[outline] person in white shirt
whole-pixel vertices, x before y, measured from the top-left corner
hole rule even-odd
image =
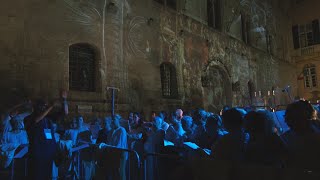
[[[12,129],[12,130],[6,133],[2,136],[0,149],[1,153],[1,155],[2,165],[4,168],[8,167],[11,163],[13,159],[15,152],[16,149],[21,145],[25,145],[29,143],[28,138],[26,131],[22,129],[21,123],[15,120],[11,120],[10,122]]]
[[[119,115],[115,115],[112,122],[113,128],[107,138],[108,138],[108,144],[112,146],[114,146],[118,148],[127,149],[127,133],[125,129],[126,128],[121,127],[120,124],[121,116]],[[121,180],[125,180],[126,178],[126,169],[125,171],[126,166],[127,154],[126,152],[121,152],[120,165],[119,171]]]

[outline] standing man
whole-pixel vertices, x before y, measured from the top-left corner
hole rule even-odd
[[[56,122],[62,117],[68,114],[68,106],[66,100],[67,96],[67,92],[63,90],[60,96],[60,101],[56,101],[52,105],[48,105],[46,101],[41,99],[37,100],[34,105],[34,112],[29,116],[25,118],[25,123],[29,139],[29,148],[28,155],[29,153],[28,166],[28,179],[39,180],[46,180],[51,179],[53,162],[56,155],[57,146],[52,126],[52,122]],[[62,108],[58,112],[52,113],[53,108],[61,103],[62,100]]]
[[[108,144],[114,146],[118,148],[127,149],[127,133],[125,129],[126,128],[121,127],[120,124],[120,120],[122,119],[120,115],[116,114],[112,122],[113,128],[110,132],[110,135],[106,138],[108,138]],[[118,170],[120,177],[121,180],[125,180],[126,178],[126,167],[127,153],[125,152],[121,152],[120,164],[119,171]]]
[[[99,159],[103,161],[100,163],[104,165],[102,167],[99,171],[97,180],[98,179],[107,179],[126,180],[126,170],[127,152],[124,152],[120,150],[116,150],[112,149],[111,150],[105,149],[101,155],[102,157]],[[112,128],[109,132],[107,136],[107,144],[101,145],[100,143],[100,149],[103,149],[105,145],[106,147],[111,146],[122,149],[127,149],[127,133],[125,129],[126,128],[121,127],[120,124],[121,116],[117,114],[116,114],[111,122],[112,124]]]

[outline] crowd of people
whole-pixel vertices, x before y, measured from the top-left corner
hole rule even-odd
[[[204,158],[229,162],[247,163],[278,168],[298,168],[310,171],[318,171],[318,163],[320,159],[320,124],[318,120],[317,109],[308,102],[300,100],[288,105],[283,118],[291,130],[284,132],[274,118],[274,114],[266,109],[243,108],[233,108],[226,106],[217,114],[200,109],[189,112],[178,109],[171,113],[163,111],[159,112],[153,112],[148,122],[137,112],[130,112],[127,118],[122,118],[119,114],[97,118],[88,125],[82,115],[75,115],[70,122],[65,120],[71,117],[68,112],[67,91],[62,91],[59,99],[50,104],[46,100],[40,99],[33,101],[27,101],[17,105],[3,113],[1,117],[1,137],[0,154],[1,169],[10,168],[16,152],[22,147],[28,147],[28,170],[27,174],[28,178],[38,180],[64,178],[68,176],[80,176],[75,164],[74,153],[72,149],[86,145],[80,152],[83,179],[125,179],[133,174],[128,174],[128,167],[132,159],[124,149],[134,150],[142,157],[149,153],[168,154],[178,152],[188,159]],[[159,171],[161,164],[158,158],[151,156],[145,156],[148,169],[145,173],[146,179],[163,179]]]

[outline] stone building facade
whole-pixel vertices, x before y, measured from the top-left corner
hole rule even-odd
[[[7,106],[15,98],[24,96],[56,98],[58,89],[64,88],[69,90],[70,110],[75,113],[87,110],[86,116],[100,116],[110,111],[111,92],[106,87],[115,87],[120,89],[116,94],[116,112],[125,114],[129,111],[141,111],[148,117],[151,111],[170,110],[179,107],[189,110],[200,107],[216,112],[226,104],[235,106],[284,104],[288,102],[287,95],[280,90],[287,85],[292,86],[292,96],[296,95],[297,80],[292,76],[296,72],[290,49],[292,45],[291,28],[289,12],[293,2],[289,0],[186,0],[27,0],[11,0],[0,5],[0,53],[1,57],[0,66],[3,106]]]
[[[298,88],[298,95],[302,98],[309,100],[315,104],[320,99],[320,86],[319,82],[320,78],[320,29],[319,24],[320,12],[317,10],[320,6],[320,1],[303,0],[305,1],[296,1],[293,5],[292,11],[289,13],[292,18],[292,34],[293,42],[291,46],[291,52],[292,58],[296,63],[297,68],[296,73]]]

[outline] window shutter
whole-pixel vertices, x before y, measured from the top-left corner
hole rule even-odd
[[[251,38],[250,33],[250,27],[251,29],[250,22],[249,18],[248,16],[246,23],[246,32],[247,38],[246,36],[247,40],[246,38],[247,42],[247,44],[250,44],[251,43],[251,39],[249,38]]]
[[[296,49],[300,48],[299,39],[299,29],[298,25],[296,25],[292,27],[292,31],[293,39],[294,49]]]
[[[214,10],[215,14],[214,13],[215,17],[214,17],[215,19],[215,28],[221,30],[221,11],[222,13],[221,8],[220,0],[216,0],[213,2],[215,2],[214,6]]]
[[[214,7],[213,0],[207,0],[207,17],[208,25],[209,27],[213,27],[215,26],[214,17],[215,19],[214,12]]]
[[[312,27],[314,40],[314,44],[319,44],[320,42],[320,38],[319,23],[319,19],[315,19],[317,20],[313,20],[312,23]]]

